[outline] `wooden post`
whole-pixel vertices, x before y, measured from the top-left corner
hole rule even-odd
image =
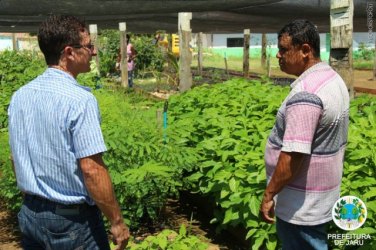
[[[353,31],[353,0],[331,0],[330,18],[331,32],[331,41],[330,60],[330,64],[340,75],[343,79],[347,86],[349,93],[350,97],[354,97],[353,84],[353,64],[352,53]]]
[[[203,60],[202,43],[202,39],[203,33],[201,32],[199,32],[197,36],[197,42],[198,52],[197,56],[198,62],[198,73],[201,77],[202,73],[202,64]]]
[[[12,41],[13,51],[17,51],[19,50],[17,40],[16,33],[12,33]]]
[[[190,21],[192,18],[192,13],[186,12],[182,12],[178,14],[178,23],[179,35],[180,39],[179,40],[179,51],[180,57],[179,55],[180,60],[179,71],[179,91],[184,92],[192,87],[192,79],[191,68],[192,57],[189,45],[191,38],[191,34]]]
[[[96,24],[92,24],[90,25],[89,26],[89,30],[90,34],[91,42],[94,46],[97,53],[95,59],[97,71],[98,75],[100,75],[100,63],[99,56],[98,39],[98,35],[97,26]]]
[[[243,75],[244,77],[248,77],[249,75],[249,56],[250,38],[250,29],[245,29],[244,32],[244,38],[243,55]]]
[[[125,22],[121,22],[120,24],[119,22],[120,40],[120,56],[121,56],[120,60],[121,80],[121,86],[125,88],[129,87],[128,86],[128,74],[127,53],[126,34],[126,24]]]
[[[227,76],[229,76],[228,65],[226,51],[224,55],[225,70]]]
[[[266,56],[267,58],[266,52],[267,42],[267,38],[265,33],[262,33],[262,41],[261,58],[261,65],[264,70],[266,66]]]

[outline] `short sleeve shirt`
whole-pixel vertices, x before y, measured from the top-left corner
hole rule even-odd
[[[10,145],[14,160],[18,187],[24,192],[40,196],[50,200],[66,204],[73,204],[86,202],[90,204],[95,203],[89,196],[83,181],[83,177],[78,159],[106,151],[106,148],[100,126],[100,116],[97,101],[90,89],[80,85],[72,76],[58,69],[48,68],[44,73],[18,90],[12,97],[8,111],[9,117],[9,123]]]
[[[266,170],[269,181],[277,165],[278,159],[281,151],[288,152],[298,152],[305,155],[300,171],[291,183],[286,186],[276,197],[276,216],[285,221],[300,225],[317,225],[331,220],[331,208],[339,196],[342,174],[344,153],[346,144],[349,119],[349,97],[347,87],[339,75],[326,63],[322,62],[313,66],[306,71],[291,85],[292,89],[278,111],[275,124],[267,142],[265,154]]]

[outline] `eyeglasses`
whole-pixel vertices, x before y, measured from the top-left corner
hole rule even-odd
[[[92,44],[84,45],[76,44],[72,44],[74,45],[69,45],[74,48],[79,48],[77,49],[82,48],[88,49],[90,52],[93,52],[94,48],[94,45]]]
[[[75,48],[79,49],[82,48],[88,49],[92,54],[94,50],[94,46],[93,44],[83,45],[78,44],[74,44],[72,45],[66,45],[61,51],[61,55],[64,51],[65,47],[69,46]]]

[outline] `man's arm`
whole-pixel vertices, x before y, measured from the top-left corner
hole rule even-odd
[[[102,159],[101,153],[80,159],[80,163],[85,184],[90,196],[99,208],[111,223],[111,232],[114,238],[113,240],[118,250],[124,249],[127,244],[129,236],[129,229],[124,223],[122,214],[118,203],[115,196],[110,176]]]
[[[268,223],[274,223],[274,204],[273,197],[277,194],[288,184],[293,180],[299,171],[305,154],[294,152],[285,152],[281,151],[276,168],[270,181],[264,193],[263,199],[260,208],[260,212],[263,220]]]

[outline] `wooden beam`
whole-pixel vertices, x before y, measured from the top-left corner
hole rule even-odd
[[[126,34],[126,24],[125,22],[121,22],[120,24],[119,22],[120,40],[120,60],[121,80],[121,86],[125,88],[129,87],[128,86],[128,73],[127,54]]]
[[[248,77],[249,75],[249,56],[250,38],[250,29],[245,29],[244,32],[244,38],[243,55],[243,75],[244,77]]]
[[[353,4],[353,0],[331,0],[330,18],[331,40],[330,61],[330,65],[338,72],[345,82],[347,86],[349,93],[350,97],[354,97],[353,81],[354,83],[353,70],[352,45],[353,39],[353,13],[354,9]]]
[[[179,91],[184,92],[192,87],[192,78],[191,67],[192,57],[189,44],[191,39],[191,34],[190,21],[192,18],[192,13],[188,12],[182,12],[178,14],[179,43],[179,55],[180,53],[179,60],[180,60],[179,67]]]

